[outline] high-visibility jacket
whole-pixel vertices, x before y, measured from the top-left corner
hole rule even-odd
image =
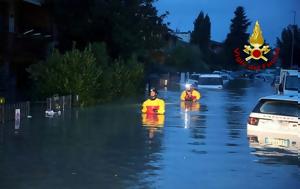
[[[197,91],[196,90],[192,90],[191,96],[189,96],[187,91],[186,90],[182,92],[181,95],[181,100],[186,101],[192,101],[199,100],[201,98],[201,94]]]
[[[154,100],[149,99],[144,102],[142,106],[142,113],[153,114],[164,114],[165,112],[165,104],[164,100],[157,98]]]
[[[142,122],[143,126],[154,127],[163,127],[164,125],[165,115],[161,114],[148,114],[144,113],[146,114],[142,114]]]

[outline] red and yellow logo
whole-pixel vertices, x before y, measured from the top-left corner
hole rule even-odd
[[[257,60],[262,59],[265,61],[269,60],[264,56],[264,55],[268,53],[270,50],[269,46],[267,45],[263,45],[264,43],[264,39],[258,22],[257,20],[252,34],[249,39],[249,41],[250,45],[246,45],[243,47],[245,47],[243,51],[247,54],[250,55],[244,60],[249,61],[250,59],[254,59]]]
[[[253,30],[253,32],[249,39],[249,44],[251,45],[244,45],[244,47],[243,52],[246,53],[247,57],[245,58],[241,58],[240,49],[238,48],[237,47],[234,51],[235,61],[236,59],[237,63],[251,70],[257,70],[264,69],[270,67],[277,61],[279,54],[279,50],[277,47],[274,51],[274,57],[268,63],[268,59],[266,56],[270,51],[271,50],[269,46],[268,45],[264,45],[264,39],[262,33],[262,31],[258,22],[259,21],[256,21],[255,26]],[[262,59],[263,63],[259,61]]]

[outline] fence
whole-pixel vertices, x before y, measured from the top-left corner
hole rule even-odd
[[[0,122],[2,123],[6,123],[4,122],[15,120],[15,113],[16,109],[20,109],[20,117],[21,119],[28,116],[30,113],[30,102],[19,102],[21,103],[11,104],[4,104],[0,105]]]
[[[62,111],[67,109],[71,109],[72,105],[72,96],[70,95],[66,96],[55,96],[48,98],[47,98],[46,102],[47,100],[47,110],[62,110]]]

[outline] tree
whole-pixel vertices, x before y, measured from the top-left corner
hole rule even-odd
[[[29,67],[28,70],[34,83],[37,94],[43,97],[48,97],[54,94],[64,95],[69,94],[75,95],[79,95],[83,104],[91,104],[96,102],[97,95],[97,91],[101,86],[103,82],[102,75],[103,77],[103,71],[101,67],[97,65],[96,60],[92,52],[91,47],[87,47],[84,51],[80,51],[74,48],[70,51],[66,52],[65,54],[61,54],[56,50],[50,55],[46,61],[38,64],[34,64]]]
[[[281,34],[281,39],[277,38],[277,47],[281,48],[280,49],[280,53],[279,56],[282,61],[282,68],[286,68],[284,69],[290,68],[298,65],[296,64],[300,62],[300,56],[298,52],[300,51],[300,30],[297,25],[289,25],[288,27],[284,28]],[[291,60],[292,56],[292,45],[294,45],[293,54],[293,61]],[[294,37],[294,41],[293,43],[293,39]]]
[[[189,71],[204,72],[209,70],[209,68],[204,59],[205,56],[203,54],[197,46],[193,45],[179,44],[170,52],[170,55],[166,61],[167,65],[173,68],[174,68],[178,71],[188,72]]]
[[[94,4],[93,0],[87,0],[83,1],[81,0],[45,0],[43,5],[49,13],[51,20],[51,24],[55,27],[57,34],[57,39],[59,43],[59,48],[62,50],[70,50],[74,42],[76,42],[76,46],[83,48],[91,41],[91,29],[92,25],[91,20],[91,8]]]
[[[227,37],[224,44],[224,50],[227,58],[226,59],[226,64],[229,64],[224,66],[227,68],[235,69],[239,66],[238,65],[234,60],[233,53],[234,49],[239,48],[243,48],[243,46],[248,43],[247,42],[249,37],[249,33],[246,33],[247,29],[251,22],[246,18],[245,12],[243,7],[239,6],[240,7],[237,7],[234,13],[234,15],[235,15],[233,19],[231,19],[230,31],[227,35]]]
[[[204,13],[201,11],[198,16],[194,22],[194,29],[191,34],[191,43],[197,45],[202,51],[203,52],[207,52],[209,48],[210,39],[211,35],[211,24],[209,16],[206,14],[204,17]]]
[[[59,46],[61,50],[67,50],[71,48],[73,41],[76,41],[76,46],[80,48],[84,47],[91,42],[105,42],[111,57],[116,58],[122,56],[129,57],[133,54],[142,54],[138,51],[157,49],[161,47],[164,40],[164,36],[168,33],[168,27],[163,21],[167,14],[159,15],[156,8],[153,5],[154,0],[88,0],[84,1],[80,0],[45,0],[45,6],[52,16],[53,20],[57,27],[59,38]]]
[[[137,61],[136,57],[133,56],[125,60],[120,58],[109,64],[112,66],[107,66],[110,61],[106,53],[105,45],[101,43],[99,44],[93,44],[89,45],[82,51],[75,48],[62,54],[56,50],[44,61],[37,64],[32,64],[27,70],[29,73],[34,84],[34,89],[36,93],[35,97],[42,98],[48,97],[54,94],[64,95],[68,94],[75,95],[79,95],[81,105],[86,105],[114,100],[135,95],[139,93],[142,88],[143,75],[144,66]]]

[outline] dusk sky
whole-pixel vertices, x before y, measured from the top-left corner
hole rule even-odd
[[[169,11],[169,15],[165,21],[170,23],[170,28],[174,30],[178,29],[181,31],[193,31],[193,23],[195,19],[201,11],[209,15],[212,24],[211,31],[211,39],[221,42],[225,40],[226,36],[229,31],[231,20],[234,16],[234,12],[237,6],[242,6],[245,8],[246,16],[251,22],[248,32],[252,33],[253,28],[256,20],[259,21],[265,40],[273,46],[276,42],[276,37],[280,37],[283,28],[290,24],[292,24],[294,15],[293,11],[296,11],[296,25],[300,25],[300,0],[225,0],[160,0],[155,4],[160,14],[164,13],[165,11]]]

